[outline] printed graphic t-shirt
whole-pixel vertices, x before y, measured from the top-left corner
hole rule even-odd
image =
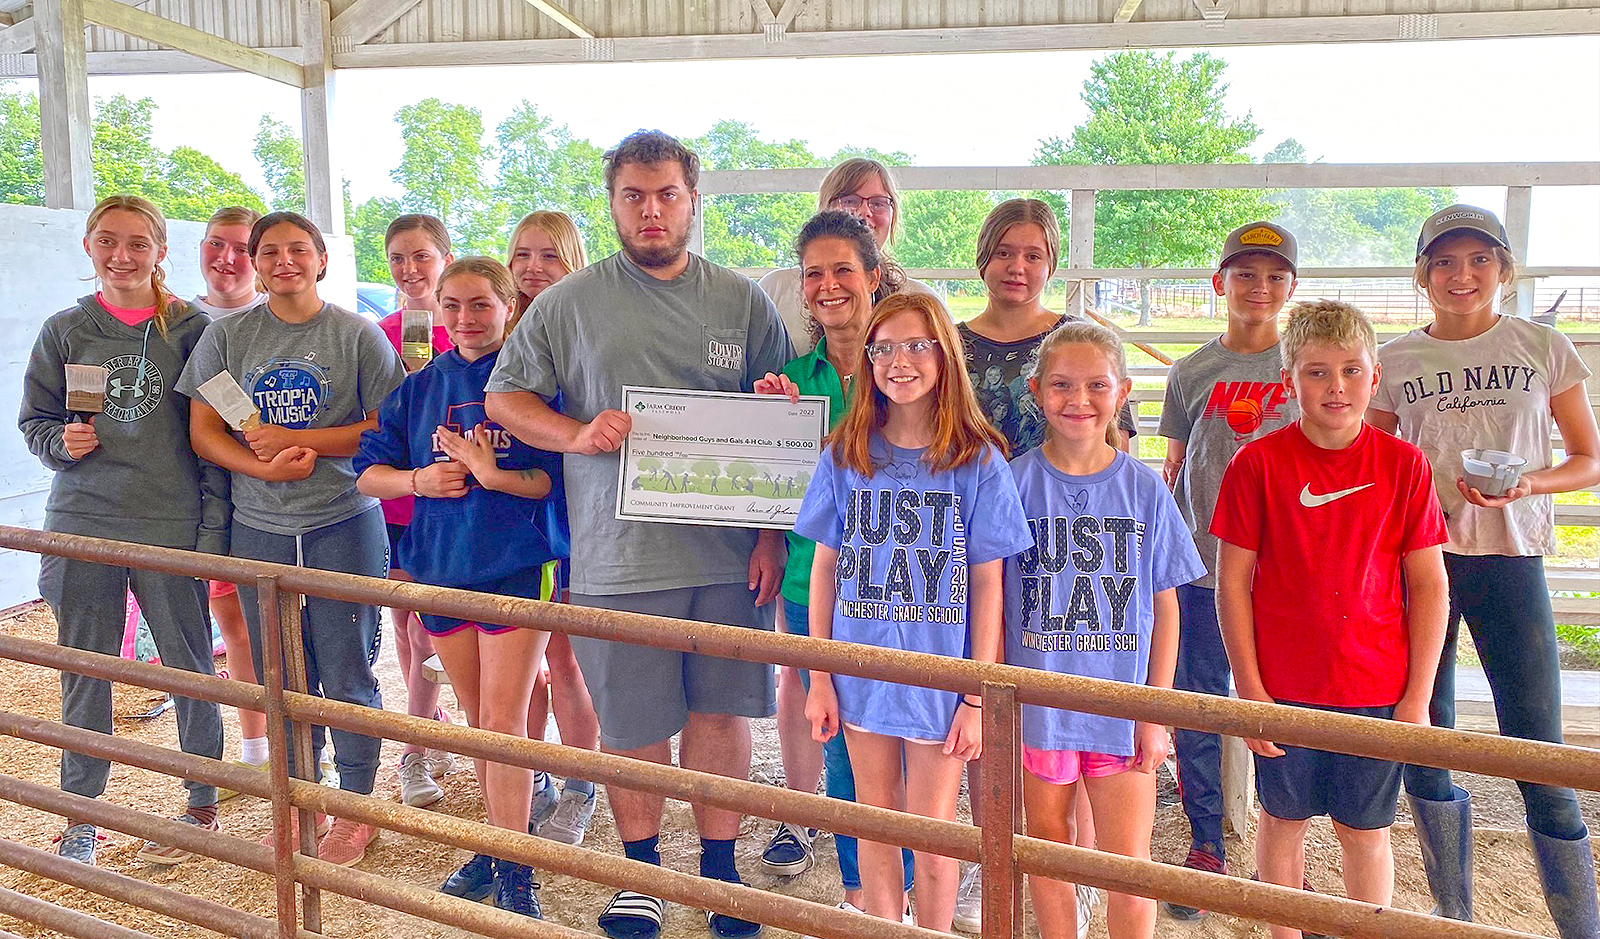
[[[1299,419],[1299,408],[1281,382],[1281,353],[1279,345],[1250,356],[1233,352],[1214,338],[1174,364],[1169,371],[1159,428],[1160,436],[1186,443],[1184,462],[1173,492],[1207,569],[1195,585],[1214,589],[1218,544],[1210,529],[1218,490],[1230,459],[1243,445]]]
[[[1049,331],[1025,339],[1003,342],[990,339],[977,333],[966,323],[959,323],[956,328],[962,342],[966,368],[972,381],[981,412],[1007,440],[1012,459],[1037,447],[1044,441],[1046,421],[1028,385],[1028,376],[1032,369],[1037,348]],[[1130,438],[1138,433],[1130,404],[1126,404],[1118,413],[1118,427]],[[1064,315],[1057,320],[1052,329],[1066,322],[1086,322],[1080,317]]]
[[[216,321],[206,330],[179,379],[178,391],[198,399],[198,386],[226,368],[258,405],[262,421],[293,429],[336,427],[361,422],[399,385],[405,374],[399,358],[373,322],[328,303],[305,323],[284,323],[266,305]],[[309,478],[291,482],[269,482],[241,473],[232,473],[232,495],[236,519],[257,530],[286,535],[301,534],[348,519],[376,505],[377,500],[357,492],[351,457],[319,456]]]
[[[690,253],[687,270],[670,281],[657,280],[619,253],[565,277],[539,295],[507,339],[487,388],[489,392],[531,391],[550,403],[560,392],[562,414],[587,423],[603,410],[622,407],[624,385],[745,393],[767,372],[778,373],[789,358],[789,341],[771,301],[747,278]],[[590,455],[564,454],[565,485],[572,540],[572,590],[580,594],[607,595],[745,582],[757,532],[750,529],[617,520],[618,452]]]
[[[1005,562],[1006,662],[1060,673],[1140,684],[1147,682],[1155,594],[1193,580],[1204,568],[1170,494],[1157,473],[1120,451],[1108,468],[1089,476],[1071,476],[1054,467],[1039,449],[1012,460],[1011,467],[1032,533],[1033,545]],[[1029,746],[1040,749],[1085,751],[1124,756],[1134,755],[1134,721],[1025,704],[1022,715],[1022,739]]]
[[[1001,453],[991,446],[983,458],[952,470],[932,472],[923,459],[925,451],[898,448],[875,436],[870,450],[879,469],[870,477],[836,465],[830,448],[824,451],[805,495],[794,532],[839,551],[831,637],[842,641],[965,658],[970,652],[968,613],[969,566],[1012,556],[1032,544],[1014,481]],[[910,739],[943,740],[948,734],[958,696],[953,693],[841,675],[833,676],[842,720],[872,732]]]
[[[1364,424],[1354,444],[1340,451],[1323,450],[1308,440],[1297,422],[1245,446],[1233,459],[1222,482],[1211,532],[1223,541],[1258,553],[1251,594],[1260,674],[1267,692],[1277,700],[1342,707],[1385,707],[1399,702],[1409,671],[1409,643],[1403,596],[1402,560],[1409,552],[1445,543],[1447,536],[1427,460],[1417,448]]]
[[[1502,508],[1483,508],[1468,503],[1454,482],[1462,475],[1461,450],[1478,448],[1508,451],[1527,459],[1524,473],[1552,466],[1550,400],[1588,378],[1590,373],[1567,336],[1549,327],[1512,316],[1501,316],[1486,332],[1467,340],[1439,340],[1420,328],[1388,342],[1378,353],[1384,374],[1370,407],[1398,415],[1397,436],[1421,448],[1433,465],[1435,486],[1447,518],[1450,538],[1445,551],[1466,555],[1538,556],[1555,552],[1553,498],[1547,494],[1521,498]]]

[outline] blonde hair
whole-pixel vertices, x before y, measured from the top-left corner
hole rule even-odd
[[[236,224],[251,227],[261,218],[261,213],[251,208],[239,206],[226,206],[218,209],[208,221],[206,230],[208,234],[212,227],[219,225],[231,225]]]
[[[529,228],[537,228],[550,238],[560,261],[568,274],[587,266],[586,254],[583,246],[581,234],[571,217],[563,212],[552,210],[536,210],[525,215],[514,227],[508,240],[506,264],[510,264],[517,241]],[[523,298],[519,291],[514,302],[512,324],[519,320],[532,298]]]
[[[167,247],[167,229],[165,217],[154,204],[140,196],[119,193],[100,200],[88,214],[85,225],[85,238],[89,237],[106,214],[115,210],[127,211],[141,216],[149,227],[153,242],[160,248]],[[154,321],[163,340],[168,337],[169,306],[177,299],[165,285],[165,273],[159,263],[152,266],[151,284],[155,297]]]
[[[826,175],[819,188],[818,211],[829,209],[836,198],[853,193],[870,177],[876,177],[885,190],[891,201],[891,222],[888,243],[892,244],[898,236],[901,216],[901,201],[898,188],[889,168],[875,159],[858,157],[845,160],[836,166]]]
[[[933,390],[933,438],[923,458],[933,472],[949,470],[987,456],[988,444],[998,448],[1002,456],[1008,452],[1006,440],[981,414],[964,361],[963,345],[948,314],[938,299],[921,293],[897,293],[876,304],[865,332],[869,343],[883,323],[901,313],[912,312],[921,316],[939,351],[940,371]],[[871,435],[886,424],[888,399],[875,385],[872,362],[863,354],[852,380],[851,400],[845,417],[827,440],[836,463],[871,478],[875,471],[870,451]]]
[[[1093,346],[1105,355],[1119,384],[1128,381],[1128,370],[1124,343],[1116,333],[1096,323],[1069,320],[1048,333],[1037,347],[1028,376],[1030,386],[1036,385],[1043,375],[1050,357],[1063,345],[1082,344]],[[1114,447],[1120,447],[1125,435],[1114,418],[1106,430],[1106,442]]]
[[[507,266],[496,259],[479,255],[469,255],[456,260],[446,267],[439,279],[435,294],[437,299],[441,294],[444,286],[451,278],[458,276],[478,276],[484,278],[494,295],[500,299],[512,313],[507,322],[506,331],[507,336],[516,319],[515,309],[517,293],[513,279]]]
[[[1372,361],[1377,362],[1377,343],[1375,331],[1365,315],[1353,305],[1335,300],[1319,299],[1298,303],[1292,308],[1289,320],[1282,334],[1281,345],[1284,368],[1292,371],[1300,353],[1306,345],[1316,343],[1348,349],[1359,346],[1365,350]]]
[[[1053,210],[1041,200],[1026,198],[1015,198],[999,203],[986,217],[978,233],[976,251],[976,269],[981,276],[1005,234],[1012,226],[1020,224],[1037,224],[1043,230],[1046,250],[1048,257],[1049,274],[1053,276],[1058,266],[1060,254],[1060,225]]]

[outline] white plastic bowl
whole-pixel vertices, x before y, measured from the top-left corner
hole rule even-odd
[[[1526,459],[1508,452],[1489,449],[1468,449],[1461,452],[1464,478],[1468,486],[1476,489],[1484,496],[1500,496],[1513,488],[1520,479],[1521,469],[1526,463]]]

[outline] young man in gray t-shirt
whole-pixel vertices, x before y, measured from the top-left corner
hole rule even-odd
[[[1163,473],[1190,528],[1207,570],[1201,579],[1178,588],[1181,630],[1174,688],[1225,696],[1229,694],[1230,672],[1214,606],[1218,541],[1209,531],[1223,475],[1234,454],[1247,442],[1296,421],[1299,409],[1283,387],[1277,318],[1296,286],[1297,249],[1293,235],[1278,226],[1263,221],[1243,226],[1227,236],[1213,283],[1214,292],[1225,299],[1229,316],[1226,331],[1171,366],[1158,432],[1168,440]],[[1221,749],[1218,735],[1180,729],[1174,735],[1184,808],[1191,824],[1192,845],[1184,866],[1213,872],[1226,872],[1222,833]],[[1206,911],[1169,902],[1163,905],[1176,919],[1199,919]]]
[[[640,131],[606,154],[605,176],[622,252],[570,275],[540,294],[507,340],[486,390],[488,415],[531,446],[562,453],[572,542],[572,602],[579,605],[771,629],[770,604],[781,582],[783,550],[776,531],[622,521],[615,519],[618,450],[632,423],[621,407],[624,384],[746,393],[764,373],[782,370],[790,345],[773,303],[749,280],[686,251],[696,203],[699,158],[665,133]],[[671,762],[670,738],[681,730],[682,766],[744,779],[751,759],[748,718],[770,716],[775,709],[771,666],[573,636],[572,645],[590,690],[607,751],[665,764]],[[660,796],[610,786],[609,797],[626,856],[659,865],[658,841],[664,800]],[[702,875],[737,883],[732,851],[742,819],[738,812],[697,805]],[[632,891],[621,891],[600,917],[600,926],[611,936],[647,939],[659,930],[664,902]],[[712,932],[725,939],[755,936],[761,926],[721,914],[710,915]]]

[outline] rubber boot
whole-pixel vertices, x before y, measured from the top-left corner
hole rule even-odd
[[[1550,837],[1529,828],[1528,831],[1548,908],[1561,939],[1600,939],[1600,904],[1597,900],[1596,874],[1588,833],[1572,840]]]
[[[1414,821],[1428,884],[1435,903],[1432,915],[1469,922],[1473,921],[1473,849],[1471,795],[1459,786],[1452,786],[1452,800],[1442,801],[1426,799],[1407,793],[1407,798]]]

